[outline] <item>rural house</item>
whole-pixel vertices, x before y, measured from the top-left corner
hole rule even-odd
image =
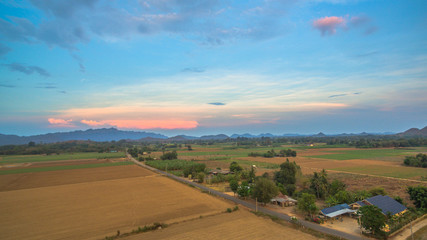
[[[351,205],[353,209],[358,209],[366,205],[372,205],[376,206],[381,209],[383,214],[386,215],[389,213],[392,215],[397,215],[402,214],[407,211],[407,208],[392,198],[388,196],[386,196],[379,195],[360,201],[358,201],[352,204]]]
[[[321,214],[329,218],[333,218],[347,213],[355,213],[356,211],[357,210],[352,210],[348,204],[339,204],[341,205],[337,205],[330,207],[326,208],[321,210]]]
[[[297,200],[294,199],[286,195],[283,195],[281,192],[280,194],[272,199],[271,198],[271,203],[276,204],[282,207],[293,206],[297,203]]]

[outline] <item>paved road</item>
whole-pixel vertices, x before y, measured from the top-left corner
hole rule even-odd
[[[242,205],[250,209],[255,210],[256,207],[255,204],[248,202],[242,200],[234,197],[212,189],[194,182],[187,180],[157,169],[151,167],[141,163],[128,155],[129,158],[138,165],[145,168],[173,179],[189,185],[193,186],[211,193],[212,194],[234,202],[234,203]],[[318,224],[301,220],[298,220],[297,223],[303,226],[320,232],[339,237],[344,239],[357,240],[362,239],[361,237],[350,234],[336,230],[324,227]],[[288,215],[280,213],[258,206],[258,211],[267,214],[277,217],[283,220],[289,221],[292,219]]]

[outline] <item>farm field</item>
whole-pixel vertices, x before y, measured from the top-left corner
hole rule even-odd
[[[0,233],[1,239],[101,239],[107,236],[115,235],[117,231],[128,232],[141,226],[153,224],[155,222],[160,222],[168,224],[224,212],[231,204],[206,194],[201,193],[197,190],[146,170],[139,168],[137,174],[135,166],[117,166],[112,168],[122,168],[113,170],[108,173],[107,168],[82,169],[50,172],[40,172],[36,176],[18,178],[15,190],[2,186],[3,190],[0,194]],[[54,179],[69,178],[73,171],[80,171],[73,174],[80,174],[89,170],[92,177],[87,177],[86,182],[57,180],[55,185],[44,184]],[[134,177],[123,177],[129,172],[133,172]],[[37,185],[31,182],[40,182]],[[63,175],[68,171],[69,175]],[[50,176],[42,176],[46,173]],[[9,174],[1,177],[9,177]],[[118,178],[114,179],[114,175]]]
[[[118,152],[116,153],[80,153],[56,155],[28,155],[6,156],[1,157],[0,164],[0,176],[4,175],[41,172],[78,169],[91,168],[105,167],[127,165],[131,165],[132,163],[126,160],[124,152]]]
[[[326,169],[331,177],[331,179],[340,179],[352,190],[368,189],[380,186],[384,188],[391,196],[401,196],[407,202],[411,202],[406,191],[407,186],[423,185],[427,187],[427,181],[421,181],[427,177],[427,169],[423,168],[407,167],[402,164],[405,156],[414,155],[418,153],[426,153],[427,147],[419,147],[399,149],[390,148],[370,149],[361,149],[341,146],[334,146],[322,145],[313,147],[302,145],[292,145],[294,146],[285,145],[279,148],[274,148],[277,153],[281,149],[291,148],[297,151],[297,157],[288,157],[289,161],[295,161],[301,168],[303,175],[306,175]],[[214,169],[218,168],[228,169],[231,162],[235,161],[248,170],[252,164],[257,166],[256,174],[259,176],[266,172],[272,176],[273,172],[278,170],[280,164],[286,161],[286,157],[276,157],[272,158],[256,157],[249,157],[247,153],[254,152],[263,153],[272,149],[263,147],[243,148],[228,150],[230,147],[216,145],[209,147],[192,145],[194,152],[189,157],[188,151],[178,151],[178,157],[182,159],[205,163],[209,169]]]
[[[146,240],[163,239],[234,239],[303,239],[301,240],[318,239],[316,237],[289,227],[278,224],[269,219],[255,216],[255,215],[245,210],[241,210],[231,213],[223,213],[218,215],[205,217],[200,219],[190,221],[172,225],[165,229],[139,234],[125,238],[125,240],[137,240],[142,239]]]
[[[409,167],[403,166],[402,162],[405,156],[413,155],[427,152],[427,147],[420,147],[396,149],[392,148],[370,149],[359,149],[340,146],[327,147],[327,145],[323,145],[311,147],[307,146],[295,146],[274,147],[276,151],[290,147],[297,151],[297,157],[289,157],[289,161],[294,161],[301,167],[303,174],[308,174],[322,169],[339,171],[353,173],[360,173],[380,176],[419,180],[423,177],[427,176],[427,169]],[[263,153],[273,148],[264,147],[242,148],[230,149],[230,146],[214,147],[207,148],[204,146],[193,146],[194,151],[178,150],[179,159],[196,161],[205,163],[208,168],[227,168],[231,162],[235,161],[244,167],[248,168],[252,165],[256,165],[259,173],[270,172],[278,169],[280,164],[286,161],[287,157],[276,157],[272,158],[256,157],[248,157],[248,153],[255,152]]]
[[[91,159],[122,158],[126,157],[124,152],[104,153],[96,153],[90,152],[88,153],[68,153],[56,155],[55,154],[51,155],[12,155],[4,156],[0,157],[0,165],[15,163],[27,163],[42,162],[46,162],[66,160],[72,160]]]
[[[69,170],[63,170],[44,172],[35,172],[16,174],[0,175],[0,192],[32,188],[36,188],[69,184],[81,183],[99,181],[118,179],[138,177],[154,175],[154,173],[147,171],[141,171],[141,168],[135,165],[123,165],[121,166],[116,166],[102,167],[94,169],[90,168]]]

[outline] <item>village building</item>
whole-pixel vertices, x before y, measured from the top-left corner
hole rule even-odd
[[[356,210],[351,209],[351,207],[347,204],[339,204],[341,205],[337,205],[323,209],[320,211],[322,215],[328,218],[332,218],[340,216],[344,214],[352,214],[356,212]]]
[[[350,205],[353,209],[357,210],[361,207],[368,205],[372,205],[376,206],[381,209],[382,213],[385,215],[389,214],[394,215],[400,215],[407,211],[407,208],[392,198],[388,196],[377,195],[377,196],[372,197],[367,199],[350,204]]]
[[[220,174],[224,175],[233,174],[235,173],[230,171],[231,170],[226,170],[217,169],[209,171],[209,174],[212,175],[216,175]]]
[[[281,192],[279,195],[271,199],[271,203],[276,204],[282,207],[293,206],[297,204],[297,200],[294,199],[286,195],[283,195]]]

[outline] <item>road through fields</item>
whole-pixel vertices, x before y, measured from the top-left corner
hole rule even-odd
[[[128,158],[132,160],[136,164],[140,166],[155,172],[161,174],[178,181],[198,188],[205,191],[209,192],[209,193],[231,201],[237,204],[239,204],[253,210],[257,210],[263,213],[274,216],[279,218],[290,222],[291,220],[290,216],[280,213],[258,206],[254,204],[234,197],[212,189],[208,187],[199,184],[182,178],[166,172],[153,168],[142,163],[136,160],[129,155],[128,154]],[[363,239],[362,237],[343,232],[336,230],[324,227],[318,224],[313,223],[301,220],[297,220],[296,224],[300,224],[301,226],[309,228],[319,232],[345,239],[356,240]]]

